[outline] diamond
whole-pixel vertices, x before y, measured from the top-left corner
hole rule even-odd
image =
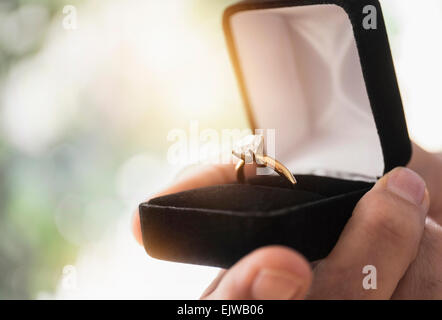
[[[235,143],[232,152],[235,156],[246,161],[246,163],[252,163],[254,155],[263,155],[264,147],[264,139],[262,135],[248,135]]]

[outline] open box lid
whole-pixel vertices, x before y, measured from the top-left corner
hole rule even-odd
[[[405,166],[411,158],[411,147],[387,35],[380,5],[377,0],[247,0],[229,7],[224,14],[224,28],[230,53],[252,129],[275,129],[274,156],[295,173],[310,173],[351,179],[374,180],[397,166]],[[376,14],[368,28],[365,20],[369,14]]]

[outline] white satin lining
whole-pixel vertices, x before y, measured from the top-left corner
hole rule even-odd
[[[260,129],[276,129],[275,146],[267,139],[267,150],[296,174],[318,172],[318,168],[329,176],[358,176],[369,182],[382,175],[384,168],[383,156],[364,82],[355,40],[349,18],[343,9],[334,5],[315,5],[309,6],[256,10],[239,12],[232,17],[231,24],[235,43],[256,127]]]

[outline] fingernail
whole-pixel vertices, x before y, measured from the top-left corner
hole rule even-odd
[[[251,293],[253,298],[257,300],[286,300],[295,298],[300,289],[300,279],[289,273],[290,272],[268,269],[263,269],[256,276],[253,283]]]
[[[392,192],[404,199],[418,206],[422,205],[425,197],[426,185],[424,181],[418,174],[411,170],[406,168],[400,168],[395,170],[389,175],[387,185],[388,189]]]

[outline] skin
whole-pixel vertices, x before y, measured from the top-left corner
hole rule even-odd
[[[311,264],[301,255],[292,249],[278,246],[272,246],[261,248],[249,254],[236,263],[231,269],[222,271],[202,295],[201,299],[401,299],[442,299],[442,214],[442,197],[437,197],[440,193],[442,181],[442,156],[429,153],[414,144],[413,157],[408,168],[397,168],[380,179],[373,189],[362,198],[356,207],[337,244],[328,257],[321,261]],[[157,196],[211,185],[229,183],[235,181],[233,165],[211,167],[178,182]],[[361,272],[366,265],[375,265],[377,272],[377,290],[367,290],[363,288],[362,281],[366,275]],[[138,242],[142,243],[138,211],[133,220],[133,233]],[[246,176],[250,177],[255,171],[254,166],[246,166]]]

